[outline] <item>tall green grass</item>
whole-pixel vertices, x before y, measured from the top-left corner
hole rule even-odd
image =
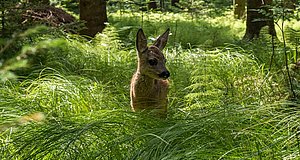
[[[124,15],[120,17],[115,16],[114,22],[104,32],[91,41],[73,35],[52,31],[48,34],[31,37],[31,42],[21,41],[27,45],[27,51],[35,52],[30,62],[30,66],[19,80],[6,81],[1,83],[0,92],[0,159],[291,159],[299,157],[300,151],[299,138],[299,105],[294,102],[287,102],[289,94],[286,89],[284,75],[280,74],[282,68],[280,64],[273,71],[269,71],[267,65],[269,57],[260,54],[272,54],[270,49],[258,43],[256,47],[241,45],[230,45],[222,42],[232,42],[237,37],[231,34],[236,30],[226,25],[215,28],[218,32],[226,32],[225,27],[230,31],[216,44],[217,48],[206,47],[207,42],[201,41],[212,37],[208,34],[206,38],[196,38],[198,33],[202,33],[201,29],[210,34],[211,23],[202,22],[207,26],[208,30],[201,28],[201,21],[186,21],[179,15],[173,15],[178,17],[176,37],[171,36],[171,42],[166,49],[167,65],[171,73],[169,99],[169,110],[167,119],[158,119],[144,113],[134,113],[130,111],[129,94],[130,79],[136,68],[136,53],[133,42],[137,26],[122,28],[141,20],[134,16]],[[145,16],[145,32],[149,34],[150,38],[155,37],[169,26],[176,25],[176,21],[171,23],[162,19],[150,19],[162,15],[154,14]],[[45,118],[40,120],[32,116],[36,113],[41,113]],[[185,30],[196,32],[190,37],[186,34]],[[187,42],[191,44],[193,48],[188,48]],[[115,23],[118,19],[122,23]],[[21,74],[23,70],[16,72]],[[261,51],[257,48],[266,49]]]
[[[188,48],[200,46],[203,48],[208,48],[220,46],[224,45],[226,43],[233,43],[242,36],[244,27],[243,21],[234,20],[232,16],[227,13],[226,16],[215,19],[205,16],[196,19],[192,19],[188,14],[164,13],[157,13],[139,12],[133,13],[113,14],[109,16],[110,22],[114,26],[119,29],[119,33],[122,41],[124,41],[125,45],[134,46],[134,40],[137,28],[142,27],[147,35],[152,38],[149,40],[154,40],[158,34],[160,34],[164,32],[166,28],[171,28],[172,35],[168,42],[171,46],[178,45],[178,44],[184,48]]]

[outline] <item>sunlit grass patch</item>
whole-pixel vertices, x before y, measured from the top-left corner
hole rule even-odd
[[[223,45],[226,43],[233,43],[237,39],[242,36],[242,30],[244,25],[244,21],[239,21],[233,20],[233,16],[228,14],[226,17],[221,17],[217,19],[214,19],[211,17],[204,16],[193,19],[190,15],[181,13],[180,14],[172,13],[164,13],[164,15],[157,13],[147,13],[139,12],[132,14],[128,13],[118,14],[112,14],[110,18],[114,26],[119,29],[119,34],[121,35],[122,39],[126,46],[133,46],[135,41],[134,39],[137,28],[141,27],[150,35],[150,39],[154,39],[157,34],[163,32],[166,28],[170,28],[172,34],[169,40],[169,44],[172,46],[179,44],[185,48],[200,46],[204,48],[210,48]]]

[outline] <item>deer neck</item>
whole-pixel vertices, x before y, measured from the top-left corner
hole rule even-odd
[[[141,72],[138,71],[136,74],[138,81],[138,83],[142,84],[144,87],[149,89],[153,88],[153,87],[157,82],[157,80],[146,75],[141,73]]]

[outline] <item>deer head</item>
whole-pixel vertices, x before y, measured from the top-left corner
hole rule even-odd
[[[169,33],[169,29],[168,29],[160,36],[156,40],[153,45],[147,46],[147,39],[142,29],[139,29],[136,40],[136,46],[138,53],[138,67],[137,72],[141,73],[140,74],[148,76],[154,79],[166,79],[170,76],[170,72],[167,69],[165,65],[166,61],[165,57],[162,52],[168,40]]]

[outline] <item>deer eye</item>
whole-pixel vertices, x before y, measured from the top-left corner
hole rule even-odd
[[[153,66],[158,64],[158,63],[157,59],[151,59],[149,60],[148,61],[151,66]]]

